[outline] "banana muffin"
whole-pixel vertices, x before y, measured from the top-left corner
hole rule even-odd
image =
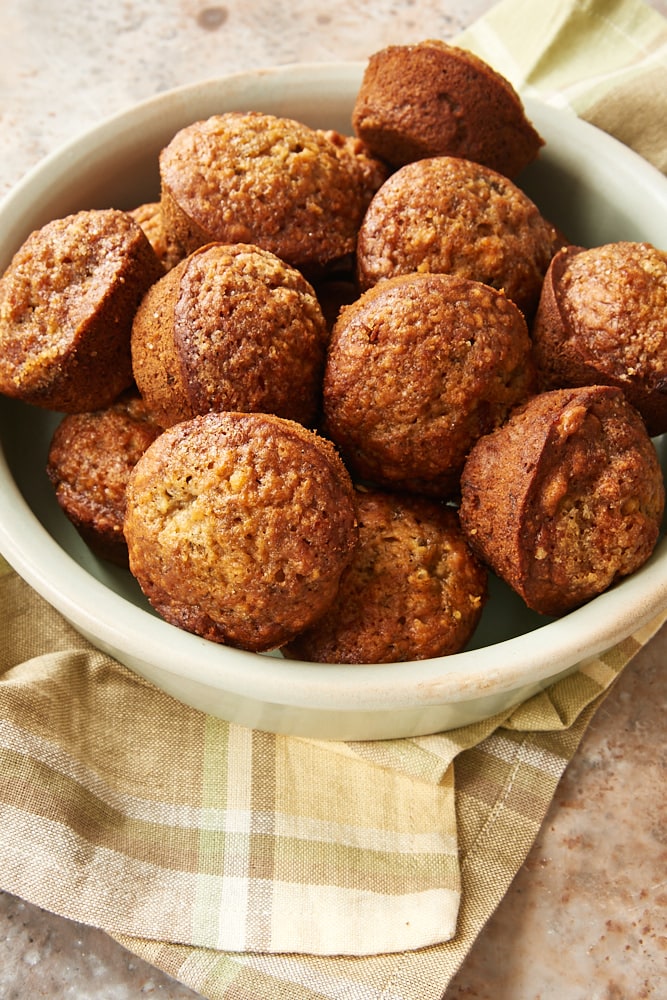
[[[426,157],[449,155],[476,161],[512,177],[536,158],[544,141],[528,119],[521,99],[508,80],[473,53],[439,40],[426,40],[417,44],[389,46],[372,55],[367,64],[353,110],[353,128],[373,153],[395,167]]]
[[[139,307],[132,327],[132,353],[134,377],[143,397],[164,426],[213,410],[236,410],[272,413],[312,425],[320,407],[322,376],[328,330],[313,288],[300,273],[269,251],[250,245],[209,244],[192,253],[152,286]]]
[[[312,129],[300,122],[257,112],[230,112],[193,123],[180,130],[160,154],[161,202],[166,235],[188,253],[208,242],[253,243],[272,251],[287,262],[302,269],[317,269],[354,252],[357,230],[368,201],[368,174],[355,156],[344,155],[324,131]]]
[[[164,271],[142,229],[127,213],[115,209],[82,211],[50,222],[27,238],[0,279],[0,392],[32,404],[64,412],[78,412],[105,407],[132,384],[130,333],[135,312],[145,292]]]
[[[460,469],[473,442],[505,419],[510,409],[532,392],[534,377],[527,324],[519,309],[500,291],[455,275],[415,274],[386,279],[342,309],[331,334],[323,383],[324,430],[339,447],[354,476],[374,485],[443,497],[457,494]]]
[[[54,432],[48,453],[47,474],[55,490],[55,496],[62,510],[95,554],[118,565],[127,566],[128,558],[123,529],[126,488],[130,472],[139,458],[161,431],[144,402],[134,391],[130,390],[107,408],[64,416]]]
[[[334,130],[324,130],[323,134],[330,141],[348,169],[359,178],[362,184],[363,196],[367,203],[392,172],[386,163],[372,154],[367,144],[356,136],[343,134]]]
[[[211,640],[257,652],[280,647],[327,610],[337,592],[340,576],[351,557],[357,538],[353,489],[348,473],[331,443],[295,422],[271,415],[224,412],[204,414],[166,429],[139,459],[129,479],[125,527],[131,570],[154,609],[170,623]]]
[[[460,520],[473,551],[520,595],[528,607],[540,613],[557,616],[574,609],[640,567],[647,560],[657,543],[665,500],[663,479],[655,448],[637,411],[629,404],[621,390],[607,385],[553,390],[535,396],[515,412],[504,425],[475,443],[465,464],[461,482]]]
[[[319,662],[363,663],[410,661],[451,654],[462,650],[476,629],[486,598],[487,571],[472,553],[463,535],[455,509],[422,497],[359,490],[356,502],[359,540],[350,564],[344,571],[335,601],[325,615],[284,647],[284,654],[298,659]]]
[[[619,386],[644,418],[651,436],[667,432],[667,253],[646,242],[622,241],[587,249],[576,247],[563,250],[555,256],[546,277],[532,332],[541,386],[546,389],[599,383]]]
[[[532,316],[539,300],[543,279],[554,254],[561,244],[561,237],[525,193],[505,177],[474,162],[452,157],[434,157],[406,165],[390,176],[372,199],[359,231],[357,250],[357,269],[360,288],[367,289],[381,280],[399,274],[418,272],[454,273],[502,289],[528,317]]]

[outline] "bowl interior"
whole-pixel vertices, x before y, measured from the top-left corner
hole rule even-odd
[[[150,676],[151,666],[210,688],[244,694],[251,685],[260,685],[266,702],[313,707],[328,697],[347,710],[393,712],[397,721],[383,735],[403,735],[398,715],[419,703],[464,702],[486,690],[508,690],[526,682],[546,683],[553,675],[624,637],[667,605],[667,551],[664,537],[646,568],[576,612],[556,621],[531,613],[514,593],[492,576],[490,598],[472,642],[464,653],[409,665],[369,665],[362,667],[299,664],[219,647],[173,629],[156,617],[130,574],[95,558],[59,509],[45,472],[47,450],[59,415],[0,397],[0,550],[29,583],[97,644]],[[292,117],[314,126],[351,132],[351,111],[364,67],[354,64],[297,66],[209,81],[166,93],[101,124],[40,163],[11,193],[0,208],[0,270],[29,233],[50,219],[87,207],[130,208],[159,196],[157,154],[179,127],[219,111],[253,109]],[[543,152],[518,180],[544,213],[577,243],[594,245],[621,239],[646,240],[659,246],[667,229],[667,180],[624,146],[569,114],[526,99],[527,112],[547,142]],[[657,441],[665,470],[665,448]]]

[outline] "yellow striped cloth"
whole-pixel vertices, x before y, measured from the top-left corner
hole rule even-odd
[[[290,997],[337,997],[343,981],[356,996],[381,997],[391,981],[397,997],[418,1000],[438,997],[525,858],[562,774],[601,699],[623,667],[667,615],[506,715],[443,734],[408,740],[339,744],[276,736],[223,722],[180,704],[88,644],[2,562],[0,598],[4,625],[0,638],[0,887],[60,914],[103,928],[128,948],[210,998],[275,997],[288,987]]]
[[[667,619],[666,615],[508,714],[453,732],[409,740],[341,744],[275,736],[226,723],[181,705],[86,643],[5,564],[0,561],[0,888],[61,914],[102,928],[131,950],[212,1000],[258,998],[388,1000],[429,1000],[439,998],[530,850],[561,775],[599,704],[624,665]],[[664,20],[637,0],[568,3],[546,0],[537,7],[526,0],[504,0],[460,39],[520,85],[570,107],[629,142],[646,93],[663,134],[640,131],[640,151],[664,168],[666,114],[654,110],[667,92],[663,84],[667,34]]]

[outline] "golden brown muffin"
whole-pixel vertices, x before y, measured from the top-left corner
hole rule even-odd
[[[141,204],[128,212],[142,228],[159,260],[167,271],[183,258],[183,253],[168,238],[163,225],[160,201]]]
[[[339,447],[351,470],[358,478],[387,487],[438,496],[455,495],[463,462],[474,441],[502,421],[512,407],[525,398],[534,383],[527,326],[521,312],[506,296],[483,284],[453,275],[415,274],[384,280],[341,311],[330,338],[323,388],[324,430]]]
[[[151,604],[170,623],[214,641],[258,652],[280,646],[323,614],[335,596],[341,572],[350,559],[356,540],[354,494],[349,477],[332,444],[299,424],[272,415],[225,412],[205,414],[167,429],[141,457],[130,476],[125,527],[132,571]]]
[[[178,132],[160,155],[161,199],[165,232],[188,253],[207,242],[250,243],[266,248],[296,267],[317,269],[354,251],[357,230],[368,200],[366,172],[357,166],[355,158],[341,152],[323,131],[314,130],[299,122],[256,112],[230,112],[191,124]]]
[[[537,612],[556,616],[572,610],[640,567],[649,557],[657,542],[665,499],[663,480],[657,454],[640,416],[616,387],[595,386],[551,391],[537,395],[517,410],[502,427],[479,440],[470,452],[462,476],[461,522],[473,550]]]
[[[478,164],[452,157],[434,157],[406,165],[394,173],[381,187],[371,202],[359,231],[357,251],[357,268],[360,287],[365,290],[383,279],[404,273],[419,272],[454,273],[502,289],[528,317],[532,315],[538,302],[544,276],[555,251],[562,244],[555,228],[545,219],[528,196],[505,177]]]
[[[130,472],[139,458],[160,432],[160,428],[153,419],[145,404],[134,391],[127,391],[114,403],[102,410],[66,415],[55,430],[48,453],[47,474],[54,487],[56,498],[63,511],[95,554],[121,566],[127,566],[128,556],[123,530],[126,488]]]
[[[361,182],[364,200],[369,203],[375,193],[381,186],[390,174],[390,170],[384,162],[373,155],[368,147],[362,140],[355,136],[344,135],[334,130],[325,130],[323,133],[328,140],[332,142],[338,154],[342,159],[347,169],[358,177]]]
[[[353,109],[353,128],[374,154],[395,167],[426,157],[449,155],[476,161],[512,177],[536,158],[544,141],[527,118],[521,99],[507,79],[471,52],[438,40],[427,40],[416,44],[389,46],[370,56]]]
[[[667,254],[648,243],[623,241],[588,249],[574,247],[563,250],[555,256],[546,278],[532,332],[541,385],[545,388],[552,388],[602,383],[620,387],[645,420],[652,436],[667,432]]]
[[[359,541],[350,564],[343,573],[337,596],[331,608],[316,622],[284,647],[285,655],[316,662],[364,663],[410,661],[455,653],[464,648],[478,624],[486,597],[487,571],[472,554],[463,535],[455,510],[421,497],[396,495],[375,491],[361,491],[356,494]]]
[[[303,275],[270,252],[251,245],[210,244],[199,249],[169,271],[149,290],[136,314],[132,331],[133,374],[143,397],[164,426],[213,410],[236,410],[272,413],[307,424],[312,423],[319,409],[327,332],[325,320],[314,291]]]
[[[126,213],[111,209],[83,211],[52,221],[30,235],[16,254],[0,281],[0,392],[32,404],[68,413],[105,407],[132,383],[130,333],[134,313],[146,289],[164,272],[140,226]]]

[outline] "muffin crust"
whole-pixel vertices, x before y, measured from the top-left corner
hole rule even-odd
[[[460,520],[472,548],[490,567],[522,596],[528,607],[543,614],[560,615],[574,609],[640,567],[649,557],[657,541],[665,502],[664,484],[657,454],[639,414],[616,387],[594,386],[541,392],[516,411],[503,426],[479,440],[470,452],[461,478]]]
[[[439,40],[427,40],[416,44],[389,46],[370,56],[353,111],[353,128],[374,153],[395,167],[423,158],[441,155],[451,155],[479,162],[511,177],[535,159],[544,142],[526,116],[521,100],[509,81],[473,53]]]
[[[168,622],[209,639],[256,652],[279,647],[322,615],[334,598],[341,573],[350,558],[356,541],[354,498],[349,476],[330,442],[294,422],[270,414],[208,413],[168,428],[141,457],[130,477],[125,525],[131,569],[151,604]]]
[[[0,392],[35,405],[66,412],[77,412],[105,407],[132,383],[130,332],[134,313],[145,292],[163,271],[141,227],[126,212],[112,209],[83,211],[50,222],[27,238],[0,280]]]
[[[480,618],[486,596],[487,572],[469,550],[454,509],[426,498],[364,490],[357,493],[356,503],[360,539],[349,566],[344,570],[336,599],[330,609],[314,624],[285,647],[285,655],[316,662],[366,663],[408,661],[451,654],[464,648]]]
[[[210,244],[192,253],[151,288],[137,312],[132,329],[133,372],[141,393],[164,426],[213,410],[236,410],[272,413],[312,425],[319,410],[327,331],[326,323],[313,288],[300,273],[268,251],[249,245]]]

